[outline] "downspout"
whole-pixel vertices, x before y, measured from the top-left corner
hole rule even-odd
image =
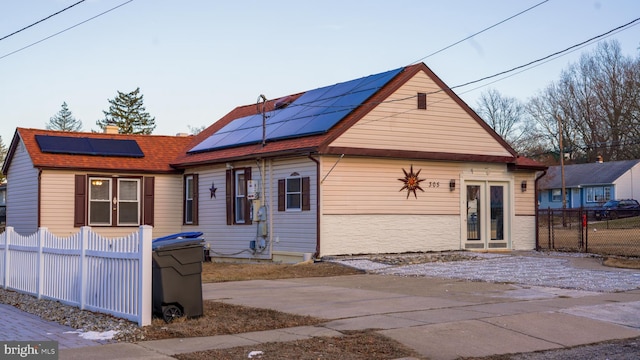
[[[320,194],[320,162],[309,154],[308,157],[310,160],[316,163],[316,200],[316,251],[313,257],[318,259],[320,252]]]
[[[538,189],[538,180],[547,174],[547,170],[543,170],[541,174],[538,177],[537,175],[534,184],[534,192],[535,200],[534,198],[535,210],[535,238],[536,250],[540,250],[539,243],[539,236],[538,232],[539,226],[539,211],[538,196],[539,198]]]

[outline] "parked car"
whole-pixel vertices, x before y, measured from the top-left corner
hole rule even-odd
[[[602,207],[595,208],[595,212],[594,215],[596,219],[614,219],[626,217],[639,216],[640,214],[640,204],[637,200],[631,199],[622,199],[620,200],[610,200],[605,203]]]

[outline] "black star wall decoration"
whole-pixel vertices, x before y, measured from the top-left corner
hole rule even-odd
[[[209,190],[210,190],[210,198],[215,198],[216,196],[216,192],[217,188],[215,186],[213,181],[212,184],[212,185]]]

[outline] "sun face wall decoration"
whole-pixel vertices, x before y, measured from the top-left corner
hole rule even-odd
[[[403,182],[404,184],[402,188],[399,191],[407,190],[407,199],[412,192],[417,200],[417,195],[416,190],[425,191],[420,187],[420,183],[426,179],[421,179],[418,177],[421,171],[421,169],[414,173],[412,164],[408,173],[404,168],[402,169],[404,173],[404,178],[399,178],[398,180]]]

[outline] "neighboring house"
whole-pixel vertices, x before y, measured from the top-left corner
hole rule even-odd
[[[143,224],[154,225],[154,236],[174,233],[182,227],[181,180],[180,171],[169,166],[169,162],[179,154],[190,140],[186,137],[140,135],[121,135],[109,133],[80,133],[17,128],[2,169],[7,178],[7,224],[23,235],[33,233],[40,227],[45,227],[58,236],[67,236],[78,232],[80,226],[89,225],[97,232],[105,236],[118,236],[129,234]]]
[[[602,162],[568,165],[564,165],[564,180],[566,203],[566,208],[596,207],[611,199],[640,199],[640,160],[627,160],[625,161]],[[539,191],[539,209],[556,208],[562,208],[562,166],[551,166],[543,177],[538,181]]]
[[[155,237],[186,231],[202,232],[212,256],[283,261],[343,254],[416,252],[454,250],[526,250],[535,248],[536,179],[547,166],[521,157],[423,63],[267,101],[262,95],[258,103],[238,107],[194,137],[175,137],[69,133],[17,128],[3,171],[8,177],[8,224],[27,234],[42,225],[58,235],[70,234],[86,223],[107,235],[127,233],[139,224],[153,224]],[[66,137],[108,140],[110,149],[124,149],[123,153],[71,154]]]
[[[211,247],[213,256],[289,260],[338,254],[385,253],[455,250],[503,250],[535,248],[536,175],[547,167],[520,156],[423,63],[276,99],[238,107],[193,138],[188,151],[173,161],[172,166],[184,170],[186,221],[183,231],[201,231]]]

